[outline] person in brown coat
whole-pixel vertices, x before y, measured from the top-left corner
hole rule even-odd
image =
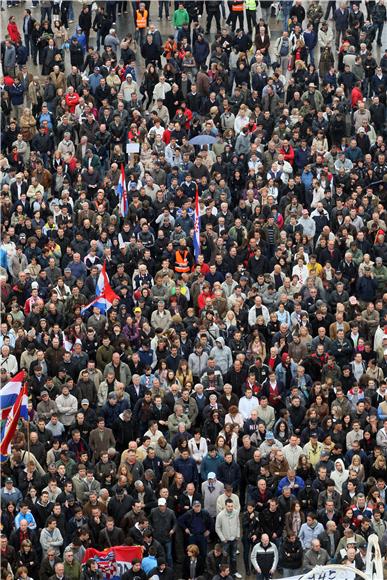
[[[110,448],[115,446],[116,443],[115,438],[111,429],[105,427],[105,421],[101,416],[97,423],[97,428],[91,431],[89,440],[89,444],[94,456],[94,460],[99,460],[102,451],[106,451]]]

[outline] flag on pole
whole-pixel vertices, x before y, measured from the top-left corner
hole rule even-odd
[[[28,421],[28,398],[26,385],[24,385],[21,390],[15,402],[10,411],[6,422],[2,430],[0,448],[0,462],[5,462],[8,458],[11,452],[11,441],[16,431],[18,422],[21,417]]]
[[[119,180],[117,187],[117,192],[119,199],[119,212],[122,217],[126,217],[128,210],[128,198],[126,185],[125,172],[123,163],[121,163],[121,172]]]
[[[198,186],[196,185],[195,201],[194,224],[194,237],[193,241],[194,249],[195,262],[197,263],[199,254],[201,253],[200,234],[200,216],[199,201]]]
[[[110,285],[108,276],[106,272],[106,261],[104,263],[99,276],[96,287],[96,298],[90,303],[81,310],[81,315],[83,315],[90,307],[95,306],[100,309],[102,314],[105,314],[111,307],[114,300],[119,298],[112,289]]]
[[[1,419],[6,419],[8,416],[21,391],[23,386],[23,382],[25,378],[25,371],[20,371],[7,383],[4,386],[0,391],[0,401]]]

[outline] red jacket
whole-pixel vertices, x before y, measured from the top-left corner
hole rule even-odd
[[[280,153],[284,155],[284,160],[288,162],[293,166],[294,162],[295,153],[293,148],[289,144],[287,152],[285,151],[283,147],[280,149]]]
[[[65,98],[66,104],[68,105],[70,113],[74,113],[76,105],[79,103],[79,97],[78,93],[75,92],[71,94],[70,93],[66,94]]]
[[[9,21],[7,28],[8,33],[12,42],[15,43],[21,42],[21,36],[16,23],[10,22]]]
[[[351,102],[352,108],[356,108],[359,101],[362,100],[363,100],[363,95],[361,91],[358,87],[355,86],[352,90],[351,95]]]

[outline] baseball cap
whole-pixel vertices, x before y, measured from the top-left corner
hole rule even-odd
[[[33,283],[32,281],[31,288],[32,289],[39,289],[39,285],[35,280]]]
[[[159,498],[158,501],[158,506],[165,506],[166,504],[166,499],[164,498]]]
[[[9,477],[5,479],[5,483],[12,483],[13,485],[13,481],[12,478]]]
[[[214,479],[216,478],[216,474],[213,472],[209,472],[208,475],[208,479]]]
[[[201,505],[201,502],[197,500],[193,501],[193,506]]]
[[[86,399],[82,399],[81,404],[81,405],[85,404],[89,405],[89,400],[85,398]]]
[[[270,440],[274,439],[274,435],[273,432],[269,431],[267,431],[266,434],[265,438],[266,440]]]

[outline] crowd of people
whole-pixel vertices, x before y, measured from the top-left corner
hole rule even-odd
[[[372,552],[387,553],[387,211],[386,109],[387,51],[381,50],[386,12],[384,0],[344,3],[294,0],[98,2],[77,7],[69,0],[33,0],[19,21],[9,0],[1,49],[1,106],[0,385],[24,369],[29,399],[29,422],[21,418],[8,459],[2,466],[0,559],[2,580],[103,580],[96,559],[83,560],[88,546],[101,550],[122,545],[142,545],[143,556],[122,579],[231,580],[256,574],[258,580],[296,575],[320,565],[339,562],[364,571],[370,535],[375,535]],[[110,304],[92,303],[99,291],[102,268],[114,294]]]

